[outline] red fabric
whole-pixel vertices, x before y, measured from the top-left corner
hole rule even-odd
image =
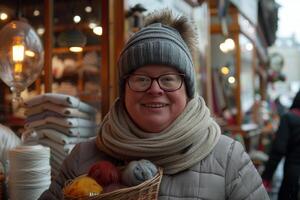
[[[291,109],[291,113],[292,112],[298,115],[299,117],[300,115],[300,109],[294,108],[295,109]]]
[[[264,187],[265,187],[267,192],[271,192],[272,188],[272,184],[271,181],[267,180],[264,179],[263,182]]]

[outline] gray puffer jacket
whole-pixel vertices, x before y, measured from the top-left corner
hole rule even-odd
[[[268,200],[269,198],[262,183],[261,178],[241,144],[226,136],[222,135],[219,141],[211,153],[199,163],[187,170],[174,175],[163,175],[159,193],[159,200]],[[69,157],[65,160],[60,173],[51,184],[49,189],[44,192],[39,200],[47,200],[62,199],[62,194],[61,190],[64,185],[66,180],[69,180],[87,172],[91,165],[100,160],[109,160],[117,164],[117,161],[101,152],[97,148],[94,140],[88,142],[82,143],[76,146]]]

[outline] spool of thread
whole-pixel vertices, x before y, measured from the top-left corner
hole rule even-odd
[[[31,146],[19,146],[9,151],[9,175],[8,179],[9,193],[9,200],[18,200],[20,199],[25,200],[34,200],[38,199],[42,192],[48,188],[50,184],[51,180],[50,171],[51,171],[50,162],[50,148],[39,145],[35,145]]]

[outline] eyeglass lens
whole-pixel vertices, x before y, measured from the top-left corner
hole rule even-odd
[[[151,77],[144,75],[134,74],[129,76],[128,80],[128,84],[130,88],[134,91],[140,91],[140,92],[148,90],[151,86],[154,80],[156,80],[162,90],[171,92],[172,91],[178,90],[181,86],[183,81],[183,74],[164,74],[157,77]]]

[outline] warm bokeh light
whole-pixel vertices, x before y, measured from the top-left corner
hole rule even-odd
[[[223,53],[227,53],[228,51],[228,50],[225,43],[221,43],[219,47],[220,49]]]
[[[79,23],[81,21],[81,17],[79,15],[75,15],[73,18],[73,20],[75,23]]]
[[[7,19],[8,17],[9,16],[5,13],[0,13],[0,20],[4,20],[3,21]]]
[[[234,50],[235,48],[235,44],[233,40],[234,39],[228,38],[225,40],[225,43],[228,49],[230,50]]]
[[[34,17],[35,16],[39,16],[40,15],[40,11],[37,9],[36,8],[33,12]]]
[[[89,28],[92,29],[93,29],[98,25],[96,23],[92,22],[89,23]]]
[[[90,6],[86,6],[85,8],[85,12],[89,13],[92,12],[92,7]]]
[[[25,54],[26,56],[31,57],[31,58],[35,56],[35,53],[33,51],[27,50],[26,49]]]
[[[223,68],[222,66],[220,70],[223,75],[228,75],[230,71],[228,67],[227,66],[223,66]]]
[[[38,35],[43,35],[45,31],[46,30],[42,27],[39,27],[37,30]]]
[[[247,49],[245,50],[252,51],[253,49],[253,44],[251,43],[247,43],[245,47]]]
[[[76,52],[74,53],[81,52],[83,51],[83,48],[81,47],[71,47],[68,49],[72,52]]]
[[[235,49],[235,44],[233,40],[234,39],[228,38],[224,41],[224,42],[219,45],[220,50],[224,53],[226,53]]]
[[[102,27],[100,26],[98,26],[94,28],[93,29],[94,34],[98,35],[102,35],[103,31]]]
[[[228,81],[230,84],[234,84],[235,82],[235,77],[231,76],[229,78],[228,76]]]
[[[12,60],[15,62],[22,62],[24,59],[24,55],[25,49],[22,38],[18,36],[16,37],[15,37],[13,42],[14,42],[13,46],[12,47]]]

